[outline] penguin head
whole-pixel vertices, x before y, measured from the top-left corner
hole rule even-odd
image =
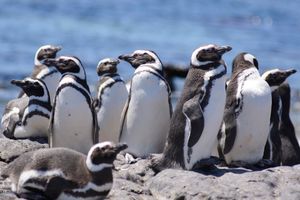
[[[276,89],[291,75],[295,73],[296,73],[296,71],[295,69],[281,70],[277,69],[273,69],[273,70],[266,71],[262,76],[262,77],[269,85],[272,89]]]
[[[106,58],[101,60],[100,60],[97,66],[97,72],[98,76],[102,76],[104,74],[110,74],[117,73],[117,65],[121,62],[117,59],[110,58]]]
[[[222,55],[227,52],[229,52],[232,48],[229,46],[221,46],[210,44],[211,45],[202,46],[198,48],[192,53],[191,60],[191,65],[197,67],[203,66],[209,64],[216,63],[220,63],[221,60],[222,62]]]
[[[132,53],[133,54],[123,55],[119,56],[119,59],[130,63],[135,69],[142,65],[146,64],[149,65],[153,66],[156,69],[161,71],[162,69],[162,64],[158,56],[154,51],[146,50],[137,50]]]
[[[62,74],[72,74],[82,79],[86,79],[86,76],[84,68],[81,62],[78,57],[72,56],[61,56],[57,58],[49,58],[44,60],[44,64],[49,66],[53,66]]]
[[[41,64],[41,61],[45,60],[43,59],[51,58],[55,58],[58,51],[59,51],[63,48],[59,46],[49,45],[45,45],[41,47],[37,50],[35,57],[35,64],[37,65]]]
[[[112,164],[116,157],[119,152],[127,148],[127,145],[122,143],[116,144],[115,143],[106,141],[107,142],[103,142],[93,145],[95,146],[92,146],[88,153],[86,160],[86,164],[89,170],[93,172],[101,171],[103,168],[108,166],[112,167]]]
[[[22,80],[12,80],[11,83],[12,84],[17,86],[21,88],[29,97],[34,96],[34,97],[44,101],[50,101],[49,93],[47,88],[45,84],[42,80],[38,79],[28,78],[26,78]]]
[[[246,52],[243,52],[239,54],[234,58],[232,65],[232,73],[238,70],[242,70],[247,69],[253,67],[259,69],[258,65],[258,61],[257,60],[253,55]]]

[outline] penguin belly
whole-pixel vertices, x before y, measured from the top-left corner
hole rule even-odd
[[[49,118],[43,116],[37,115],[33,115],[32,117],[27,119],[27,121],[26,125],[18,126],[17,125],[14,133],[14,137],[17,138],[39,137],[47,137],[48,135]]]
[[[52,106],[53,104],[53,100],[55,96],[56,90],[57,87],[61,78],[61,74],[53,67],[55,69],[51,69],[51,67],[48,68],[44,69],[43,68],[42,72],[37,75],[37,78],[42,79],[46,85],[49,92],[50,100]],[[46,75],[47,74],[49,75]]]
[[[222,122],[224,109],[225,105],[226,96],[225,85],[225,75],[223,77],[215,80],[210,92],[209,102],[203,111],[204,119],[204,128],[200,138],[196,144],[191,148],[192,152],[188,160],[188,149],[187,142],[188,144],[189,133],[185,133],[185,161],[185,165],[187,169],[191,169],[194,165],[196,163],[202,159],[209,158],[213,152],[214,148],[217,144],[217,136],[220,126]]]
[[[167,85],[159,78],[151,74],[144,72],[133,77],[131,88],[131,96],[125,118],[123,124],[123,128],[121,138],[121,142],[124,142],[128,144],[128,148],[126,151],[136,156],[141,157],[148,155],[150,153],[162,153],[170,123],[170,115]]]
[[[22,121],[22,125],[20,126],[17,125],[15,130],[14,133],[14,137],[18,138],[39,137],[47,137],[48,135],[49,120],[50,116],[50,112],[46,109],[37,105],[32,104],[34,105],[32,105],[26,109],[25,109]],[[25,118],[27,118],[25,124],[24,122]]]
[[[119,142],[120,126],[121,115],[125,104],[128,97],[128,93],[126,88],[123,82],[116,82],[110,87],[104,88],[103,92],[100,97],[101,101],[101,106],[99,112],[97,113],[97,117],[99,128],[99,142],[102,141],[112,141],[116,143]]]
[[[51,147],[65,147],[73,149],[83,153],[87,154],[90,148],[93,144],[93,117],[90,106],[85,97],[81,92],[77,90],[72,87],[64,87],[60,92],[56,98],[56,102],[54,114],[53,118],[52,140]]]
[[[225,159],[227,163],[231,163],[231,161],[243,161],[248,163],[253,164],[257,162],[262,159],[264,151],[264,147],[268,138],[271,109],[271,92],[269,87],[266,82],[262,81],[253,80],[245,81],[244,88],[242,92],[243,98],[243,103],[242,110],[237,118],[237,134],[234,143],[233,147],[229,153],[225,155]]]

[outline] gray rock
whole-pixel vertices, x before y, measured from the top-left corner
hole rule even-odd
[[[10,162],[20,155],[26,152],[34,150],[41,148],[45,148],[48,147],[48,144],[41,144],[37,142],[33,142],[33,141],[27,139],[25,140],[13,140],[5,138],[0,138],[0,161],[2,161],[6,163],[9,163]]]
[[[157,174],[150,168],[150,159],[142,159],[133,164],[126,164],[123,154],[118,156],[115,162],[114,179],[113,187],[106,199],[111,200],[120,199],[129,200],[136,199],[134,200],[175,199],[179,200],[202,199],[262,199],[266,200],[271,199],[300,199],[300,165],[289,167],[284,166],[258,171],[253,171],[242,168],[237,168],[217,167],[208,171],[199,171],[199,172],[169,169],[163,171]],[[23,153],[27,151],[45,147],[48,146],[27,140],[17,141],[0,139],[0,158],[5,161],[0,163],[0,171],[6,164],[6,162]],[[10,190],[10,185],[9,180],[0,180],[0,199],[18,199]]]
[[[213,171],[210,175],[194,172],[170,169],[164,170],[156,176],[149,180],[146,184],[155,199],[300,199],[300,189],[299,185],[300,181],[300,165],[292,167],[280,167],[259,171],[253,171],[255,172],[239,169],[242,171],[236,171],[236,169],[231,169],[225,168],[216,170],[225,170],[223,175],[218,174],[217,177]]]

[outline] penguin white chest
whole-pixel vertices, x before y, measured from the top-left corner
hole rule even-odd
[[[148,72],[143,72],[133,76],[131,87],[131,94],[129,103],[125,118],[123,122],[121,141],[128,143],[128,152],[141,157],[151,153],[158,153],[162,152],[165,142],[170,123],[170,111],[168,91],[167,86],[163,80],[156,76]]]
[[[121,116],[122,112],[128,96],[127,90],[123,82],[115,82],[111,87],[107,87],[102,90],[99,90],[98,97],[101,101],[101,105],[100,109],[97,114],[97,118],[99,127],[99,141],[109,141],[118,142],[119,138],[119,132]]]
[[[262,159],[264,149],[267,139],[269,132],[269,128],[271,109],[271,104],[272,100],[270,88],[264,80],[260,79],[251,79],[245,81],[242,90],[241,88],[240,99],[241,109],[240,113],[237,118],[237,133],[233,148],[225,157],[228,163],[232,160],[237,161],[244,161],[250,163],[255,163]]]
[[[15,138],[39,137],[46,137],[48,132],[49,120],[50,116],[50,112],[46,109],[37,105],[33,104],[24,111],[24,115],[22,121],[22,125],[16,127],[14,134]]]
[[[53,121],[53,127],[52,140],[53,147],[67,147],[85,153],[87,153],[89,149],[93,144],[93,116],[89,104],[88,99],[77,89],[71,86],[67,86],[62,89],[56,98],[56,102]],[[87,97],[90,98],[87,93]]]

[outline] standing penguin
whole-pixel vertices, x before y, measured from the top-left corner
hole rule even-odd
[[[293,69],[289,70],[284,70],[274,69],[272,70],[266,71],[262,76],[267,83],[268,83],[271,88],[272,92],[272,106],[270,120],[270,126],[268,139],[265,147],[264,154],[263,158],[266,159],[272,160],[276,165],[280,165],[281,163],[282,154],[281,147],[281,142],[279,130],[279,126],[281,118],[282,108],[282,104],[281,99],[279,95],[278,87],[291,75],[297,72]]]
[[[280,98],[281,98],[282,106],[281,118],[279,128],[280,136],[282,144],[282,165],[287,165],[291,166],[293,165],[300,164],[300,149],[298,141],[295,133],[295,129],[289,115],[290,109],[291,98],[291,94],[290,87],[288,83],[282,83],[278,89]]]
[[[232,67],[232,76],[227,88],[227,94],[223,122],[224,120],[223,127],[225,134],[222,135],[221,141],[221,146],[226,163],[233,166],[251,166],[256,163],[267,164],[263,162],[260,162],[262,159],[266,142],[268,137],[270,120],[272,98],[271,95],[271,90],[268,84],[260,75],[258,69],[258,63],[255,57],[248,53],[240,53],[234,59]]]
[[[41,137],[47,137],[50,115],[52,107],[51,106],[49,93],[47,88],[45,84],[42,80],[29,78],[25,78],[24,80],[12,80],[11,83],[21,88],[24,92],[29,98],[29,100],[22,98],[18,98],[18,101],[12,101],[8,104],[11,107],[6,107],[6,109],[10,109],[11,114],[6,110],[7,115],[4,115],[2,119],[2,124],[4,129],[3,133],[6,137],[11,138],[18,138]],[[16,109],[21,107],[25,109]]]
[[[171,124],[167,141],[162,158],[154,161],[154,168],[161,170],[164,168],[181,168],[189,170],[199,167],[210,159],[212,150],[217,138],[218,130],[222,120],[225,103],[226,94],[225,89],[226,74],[227,70],[226,65],[221,56],[233,48],[227,46],[207,45],[199,48],[194,51],[191,57],[191,66],[188,73],[181,96],[176,106],[175,112],[172,117]]]
[[[97,88],[97,97],[94,103],[94,107],[97,114],[97,117],[99,129],[99,141],[108,141],[119,142],[119,132],[121,116],[124,106],[128,97],[128,92],[124,82],[117,72],[117,66],[120,60],[107,58],[102,60],[98,64],[97,69],[97,73],[100,77]]]
[[[92,101],[89,88],[87,84],[85,69],[78,58],[71,56],[62,56],[55,59],[46,59],[44,64],[48,65],[55,66],[62,75],[62,77],[57,88],[50,121],[49,140],[50,147],[67,147],[86,154],[92,145],[98,141],[97,119],[92,106]]]
[[[66,148],[41,149],[23,154],[8,165],[6,167],[0,174],[4,178],[9,178],[12,183],[12,191],[18,194],[21,198],[34,200],[39,199],[56,199],[60,200],[71,199],[89,199],[93,200],[100,199],[104,199],[112,188],[113,180],[112,172],[113,162],[120,151],[125,149],[128,146],[124,144],[118,144],[116,145],[110,142],[104,142],[95,145],[90,149],[87,156],[73,150]]]
[[[31,78],[35,78],[43,80],[47,87],[50,95],[51,103],[52,105],[56,89],[58,84],[61,77],[61,74],[57,71],[55,67],[51,66],[48,66],[43,63],[44,60],[48,58],[55,58],[57,54],[57,52],[61,50],[61,47],[52,45],[44,45],[38,49],[35,55],[34,62],[34,67],[33,71],[31,75]],[[21,97],[25,94],[21,91],[18,96]]]
[[[118,58],[127,61],[136,69],[132,78],[128,99],[123,111],[121,119],[120,141],[128,144],[127,152],[138,157],[144,157],[151,153],[161,153],[163,149],[166,140],[166,136],[170,125],[170,118],[172,110],[170,100],[170,91],[169,86],[163,76],[163,66],[158,56],[153,51],[141,50],[137,50],[130,55],[123,55]]]

